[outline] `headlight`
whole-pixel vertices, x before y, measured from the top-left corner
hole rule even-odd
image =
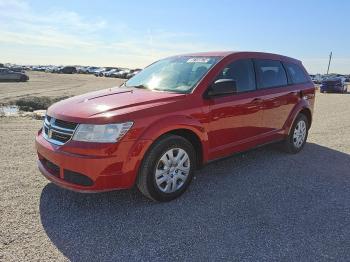
[[[124,123],[115,124],[99,125],[83,124],[79,124],[76,130],[72,139],[76,141],[94,142],[101,143],[114,143],[120,140],[128,131],[132,126],[134,122],[126,122]]]

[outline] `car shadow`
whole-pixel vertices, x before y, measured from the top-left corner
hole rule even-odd
[[[211,163],[198,171],[192,184],[183,196],[169,203],[154,203],[144,198],[136,189],[94,194],[82,194],[64,190],[50,183],[42,190],[40,201],[40,213],[42,225],[53,244],[71,261],[174,261],[234,260],[272,260],[301,260],[349,259],[348,244],[350,240],[350,155],[317,144],[307,143],[303,151],[295,155],[283,154],[272,145]]]

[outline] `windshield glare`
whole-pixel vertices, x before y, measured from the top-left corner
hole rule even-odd
[[[218,57],[210,57],[183,56],[177,57],[167,58],[154,63],[147,67],[125,83],[125,87],[141,87],[153,90],[168,91],[182,93],[187,93],[191,91],[198,82],[219,59]]]

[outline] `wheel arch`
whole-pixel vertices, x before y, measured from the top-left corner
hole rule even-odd
[[[203,154],[203,146],[201,141],[199,137],[196,133],[189,129],[183,128],[179,129],[174,129],[167,132],[162,135],[155,140],[154,143],[158,140],[165,136],[170,135],[174,135],[179,136],[184,138],[191,143],[196,153],[196,166],[197,168],[201,166],[202,166],[204,157]]]
[[[295,120],[300,113],[304,114],[307,118],[309,123],[308,128],[310,129],[312,122],[312,109],[307,101],[303,100],[301,100],[301,102],[296,105],[290,114],[284,126],[285,134],[288,135],[293,124]]]
[[[303,114],[307,117],[308,123],[308,128],[310,129],[312,121],[312,114],[310,109],[305,107],[301,109],[297,115],[299,114]]]
[[[178,116],[174,116],[163,118],[158,120],[147,128],[140,137],[140,139],[147,139],[152,140],[151,144],[144,154],[145,156],[155,142],[160,139],[164,136],[173,134],[180,136],[188,140],[193,146],[196,152],[198,160],[197,161],[197,166],[200,167],[203,163],[207,162],[208,156],[208,136],[205,128],[199,121],[188,116],[176,115]]]

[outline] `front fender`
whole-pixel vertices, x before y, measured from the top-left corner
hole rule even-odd
[[[208,162],[208,136],[205,127],[199,121],[188,116],[176,115],[174,116],[166,117],[159,119],[148,126],[139,136],[136,140],[133,146],[128,155],[128,160],[125,166],[124,172],[133,170],[134,176],[131,180],[135,181],[139,169],[143,159],[145,155],[152,145],[158,138],[167,133],[175,130],[184,129],[193,132],[199,139],[202,145],[202,158],[203,162]]]
[[[202,158],[205,163],[208,159],[208,136],[207,131],[204,125],[196,119],[189,116],[183,115],[175,115],[159,119],[151,124],[148,128],[146,128],[140,136],[139,139],[144,140],[150,140],[155,141],[161,136],[169,132],[176,130],[182,129],[190,131],[194,133],[199,139],[202,145]]]

